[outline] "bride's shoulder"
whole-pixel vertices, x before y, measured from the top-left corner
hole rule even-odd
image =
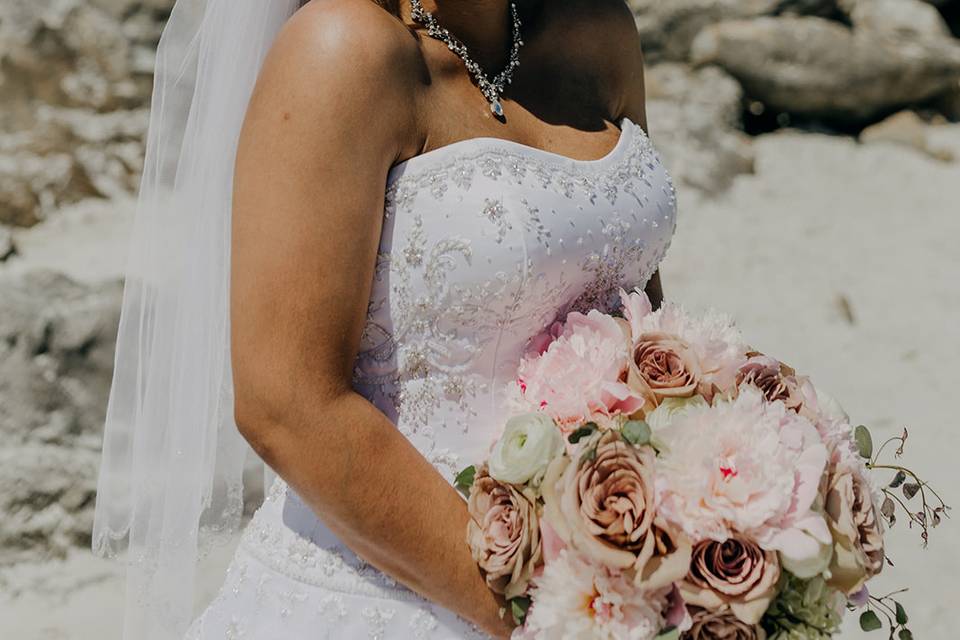
[[[327,87],[342,88],[341,82],[364,82],[386,93],[395,88],[409,87],[407,76],[415,77],[418,58],[417,42],[402,22],[371,0],[324,0],[309,2],[294,14],[281,31],[270,54],[273,67],[284,69],[297,79],[307,82],[322,81]]]
[[[302,58],[322,57],[326,61],[341,62],[344,68],[353,69],[358,65],[373,64],[395,67],[406,58],[413,58],[417,53],[416,41],[403,23],[371,0],[323,0],[309,2],[292,16],[281,32],[277,42],[292,52],[299,51]]]
[[[255,105],[266,108],[258,111],[306,112],[305,123],[336,122],[341,128],[352,122],[367,123],[375,120],[390,124],[384,134],[400,145],[410,136],[408,130],[414,120],[412,90],[419,72],[418,50],[415,39],[401,21],[370,0],[321,0],[307,3],[290,18],[279,33],[263,65],[254,98]],[[371,136],[378,132],[366,131]]]

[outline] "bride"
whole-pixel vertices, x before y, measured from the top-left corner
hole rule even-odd
[[[655,302],[661,298],[658,268],[676,228],[673,186],[646,134],[641,50],[631,12],[622,0],[313,0],[300,8],[298,0],[179,0],[161,43],[146,166],[126,288],[97,505],[94,546],[103,555],[126,549],[129,575],[124,638],[226,640],[509,638],[513,626],[500,598],[489,591],[464,539],[469,512],[452,483],[458,470],[482,458],[506,416],[505,393],[529,340],[570,310],[613,309],[619,288],[644,288]],[[198,550],[238,525],[247,442],[276,475],[263,505],[247,526],[220,593],[197,618],[192,610]]]

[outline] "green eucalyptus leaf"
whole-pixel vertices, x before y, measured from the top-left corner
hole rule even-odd
[[[660,634],[656,636],[655,640],[679,640],[680,636],[680,630],[675,627],[666,627]]]
[[[873,442],[871,434],[868,428],[862,424],[856,427],[854,435],[855,436],[855,440],[860,456],[866,459],[872,458],[873,452]]]
[[[650,443],[652,432],[649,426],[645,421],[639,420],[630,420],[624,424],[621,434],[626,441],[636,446],[643,446]]]
[[[911,630],[904,628],[900,630],[898,636],[899,640],[913,640],[913,636]]]
[[[511,612],[514,620],[517,625],[523,625],[528,611],[531,604],[531,598],[524,596],[520,596],[510,600]]]
[[[476,474],[476,470],[475,466],[471,465],[460,472],[455,479],[455,487],[465,495],[468,495],[474,482]]]
[[[596,431],[599,427],[594,423],[588,423],[573,432],[568,437],[568,441],[572,444],[577,444],[581,439],[590,435]]]
[[[861,629],[866,632],[876,631],[882,628],[882,623],[878,615],[873,610],[866,610],[860,617],[859,621]]]
[[[901,603],[895,601],[895,606],[896,620],[899,625],[904,625],[908,623],[909,619],[905,609]]]

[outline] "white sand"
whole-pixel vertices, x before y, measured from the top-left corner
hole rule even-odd
[[[949,412],[949,402],[960,394],[948,375],[960,366],[960,164],[942,164],[909,149],[885,145],[860,146],[847,139],[784,133],[758,139],[758,175],[742,177],[725,197],[702,200],[693,192],[682,193],[678,234],[662,270],[666,294],[695,308],[711,305],[733,312],[756,347],[787,360],[841,400],[854,420],[870,425],[879,439],[907,425],[912,431],[905,461],[917,467],[956,506],[960,506],[960,465],[951,457],[960,451],[960,421]],[[0,576],[0,637],[21,640],[118,640],[122,591],[118,568],[78,551],[66,562],[21,566]],[[948,640],[958,636],[952,614],[960,600],[960,520],[937,529],[928,552],[922,552],[918,534],[899,525],[888,539],[897,567],[878,580],[877,591],[913,586],[902,599],[911,614],[914,636],[923,640]],[[62,235],[37,230],[21,240],[25,263],[66,267],[64,260],[82,259],[88,277],[111,276],[122,264],[115,254],[124,225],[101,210],[90,228],[80,224],[70,227],[71,256],[64,257]],[[220,554],[203,568],[204,598],[215,592],[228,554]],[[960,158],[960,124],[935,130],[935,143],[952,148]],[[842,295],[848,299],[855,323],[847,322],[837,298]],[[858,630],[844,636],[861,637]]]

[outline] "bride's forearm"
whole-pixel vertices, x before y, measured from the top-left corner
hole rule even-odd
[[[463,498],[380,411],[360,396],[346,391],[334,399],[271,417],[237,415],[243,432],[266,461],[285,479],[333,532],[366,561],[432,601],[454,611],[496,637],[508,637],[512,626],[508,616],[500,617],[501,600],[488,589],[464,539],[469,517]]]

